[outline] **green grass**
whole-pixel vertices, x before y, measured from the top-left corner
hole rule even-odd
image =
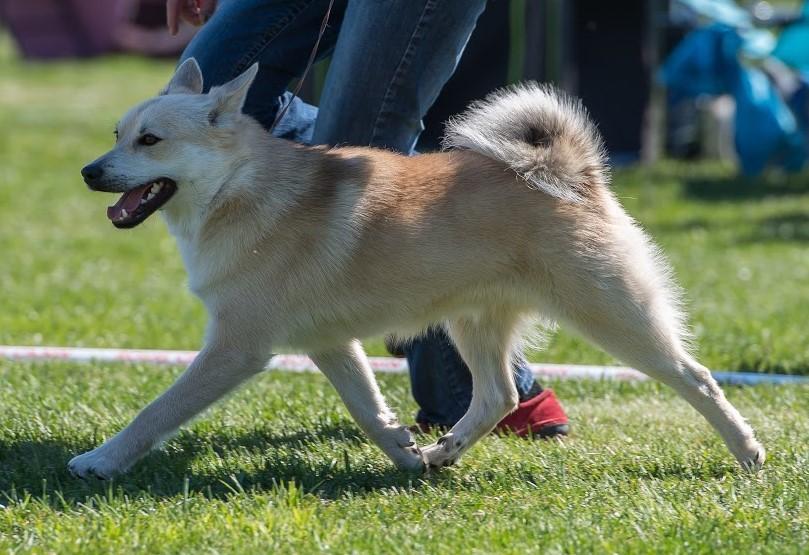
[[[112,484],[79,482],[66,475],[66,461],[115,433],[174,378],[181,369],[114,365],[0,363],[0,550],[61,553],[158,552],[251,552],[486,553],[567,552],[800,553],[809,550],[809,493],[806,439],[809,435],[809,387],[732,388],[727,393],[757,429],[771,456],[765,471],[756,476],[742,475],[708,425],[668,390],[652,383],[559,382],[553,385],[564,400],[576,432],[566,443],[529,443],[516,438],[486,438],[456,467],[426,478],[399,473],[365,440],[323,376],[273,373],[262,376],[205,415]],[[0,36],[0,301],[0,344],[28,344],[178,348],[198,348],[204,323],[203,310],[184,288],[185,277],[175,247],[158,217],[131,232],[114,231],[103,214],[109,197],[89,193],[80,181],[79,168],[111,146],[113,125],[126,107],[154,93],[170,75],[171,64],[118,57],[98,61],[24,65],[16,60]],[[809,308],[809,195],[803,178],[744,181],[732,178],[732,169],[715,165],[666,163],[651,169],[624,169],[615,175],[616,192],[665,249],[685,287],[702,359],[714,368],[809,374],[809,351],[804,324]],[[573,337],[560,332],[537,360],[598,363],[613,361]],[[381,387],[407,422],[415,410],[405,377],[384,376]],[[372,340],[369,350],[380,355],[382,345]]]
[[[809,480],[806,439],[809,435],[809,387],[761,387],[730,390],[730,397],[749,417],[771,452],[770,465],[758,476],[741,474],[709,427],[668,390],[651,383],[629,384],[563,382],[555,384],[576,424],[576,436],[565,443],[530,443],[515,437],[485,439],[457,466],[425,479],[394,471],[383,455],[363,438],[324,377],[316,375],[267,374],[222,403],[113,484],[85,483],[69,478],[63,465],[72,454],[90,448],[125,424],[148,399],[165,388],[177,372],[133,365],[128,371],[98,365],[77,367],[66,364],[33,365],[0,363],[0,391],[4,407],[0,423],[0,518],[0,549],[23,545],[57,553],[156,552],[264,552],[307,553],[316,551],[386,553],[664,552],[797,553],[809,549]],[[403,376],[384,376],[381,385],[402,415],[414,411]]]

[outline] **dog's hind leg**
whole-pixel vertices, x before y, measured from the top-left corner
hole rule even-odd
[[[685,348],[679,315],[669,297],[668,288],[647,266],[645,272],[632,270],[630,266],[625,266],[630,275],[608,278],[580,272],[575,278],[566,277],[568,285],[573,284],[576,290],[569,289],[555,301],[560,304],[560,321],[571,325],[606,351],[631,366],[672,387],[709,421],[724,440],[729,449],[743,467],[752,470],[758,469],[764,462],[765,450],[755,438],[753,431],[734,406],[729,402],[709,371],[690,356]]]
[[[514,320],[510,314],[508,318],[496,317],[457,320],[449,324],[448,332],[471,372],[473,385],[472,399],[468,411],[447,433],[422,451],[429,467],[438,468],[454,464],[468,448],[493,429],[500,420],[516,408],[519,400],[510,360],[515,330]]]
[[[388,407],[380,391],[372,370],[362,347],[358,341],[352,341],[345,346],[309,355],[321,371],[326,375],[337,391],[354,419],[363,430],[388,456],[399,468],[410,470],[420,470],[425,467],[421,452],[417,446],[409,429],[399,424],[395,415]]]

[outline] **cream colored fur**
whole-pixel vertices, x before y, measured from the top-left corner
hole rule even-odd
[[[107,477],[125,470],[188,420],[263,368],[273,349],[286,346],[308,353],[334,385],[360,427],[400,468],[415,469],[450,465],[516,406],[518,400],[508,360],[526,320],[537,316],[570,327],[616,357],[674,388],[714,426],[742,467],[756,470],[764,462],[764,450],[743,418],[728,401],[708,371],[691,357],[684,340],[684,324],[666,264],[642,231],[622,209],[607,186],[607,172],[597,132],[578,103],[544,87],[529,84],[499,92],[449,124],[447,152],[410,157],[368,148],[309,148],[274,138],[240,110],[256,68],[208,94],[201,94],[202,78],[193,59],[182,65],[162,96],[134,108],[120,121],[118,146],[100,159],[121,191],[162,176],[178,182],[178,192],[164,207],[164,217],[179,246],[193,291],[204,302],[210,318],[204,350],[172,387],[142,411],[128,427],[96,449],[71,460],[74,475]],[[388,332],[411,335],[432,324],[444,325],[473,373],[474,393],[468,413],[438,442],[421,450],[385,403],[357,338]],[[131,146],[145,129],[164,138],[148,150]]]

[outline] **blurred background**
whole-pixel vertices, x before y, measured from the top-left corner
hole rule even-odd
[[[736,2],[729,0],[625,0],[619,5],[592,0],[492,0],[482,17],[456,73],[427,118],[421,149],[438,149],[443,122],[469,102],[504,84],[524,79],[551,82],[582,98],[601,128],[614,163],[651,162],[663,156],[692,158],[704,156],[736,161],[744,173],[755,176],[771,165],[789,171],[800,171],[807,157],[807,124],[809,109],[809,6],[799,0]],[[161,0],[0,0],[0,20],[19,54],[27,60],[49,60],[106,55],[114,52],[175,59],[196,30],[186,25],[175,38],[165,32],[165,2]],[[316,103],[328,66],[328,59],[318,64],[302,90],[305,98]]]

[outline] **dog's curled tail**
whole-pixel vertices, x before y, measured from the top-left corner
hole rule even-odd
[[[599,133],[580,101],[549,87],[531,81],[502,89],[490,94],[485,100],[473,103],[464,113],[448,121],[443,142],[443,149],[463,149],[472,150],[505,163],[533,186],[557,198],[576,202],[586,198],[589,190],[607,183],[608,179],[605,150]]]

